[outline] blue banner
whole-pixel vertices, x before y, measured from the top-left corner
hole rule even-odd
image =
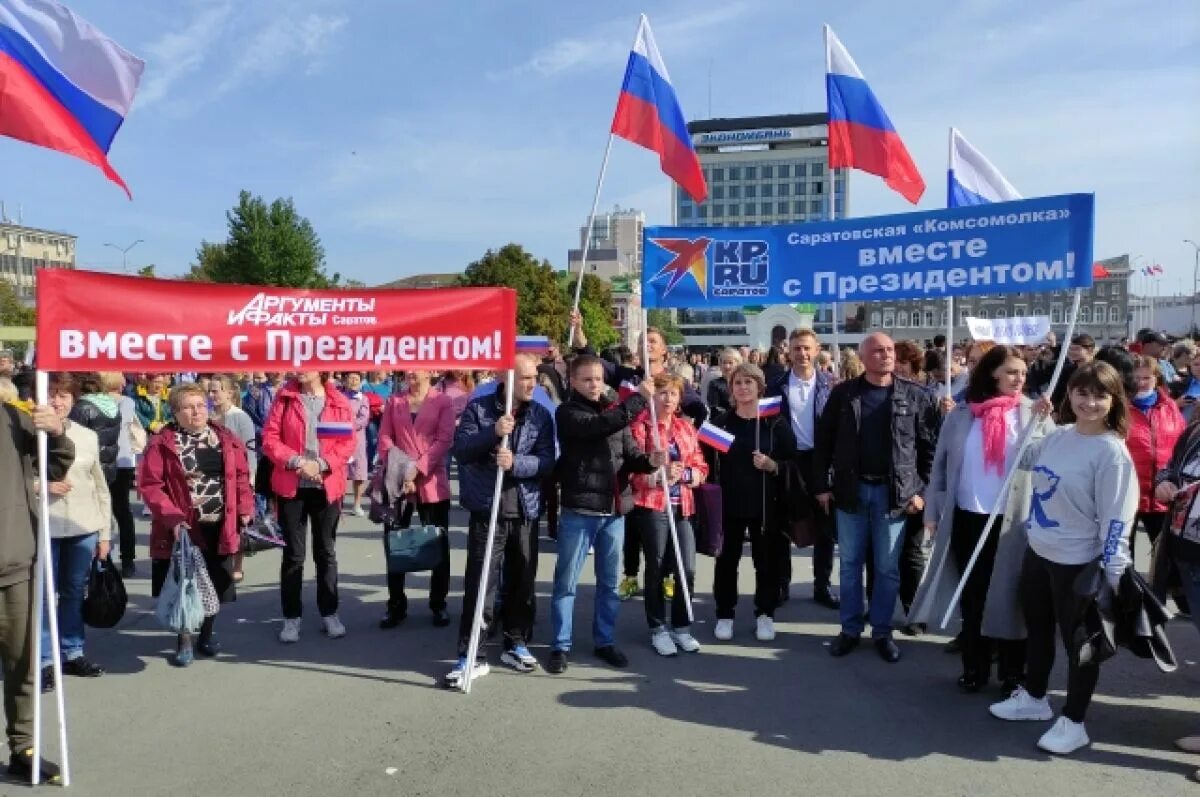
[[[733,227],[647,227],[644,232],[643,305],[648,308],[737,308],[753,305],[813,303],[1046,291],[1088,287],[1092,284],[1093,194],[1074,194],[925,212],[797,224]]]

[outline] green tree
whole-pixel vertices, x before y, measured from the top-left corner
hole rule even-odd
[[[0,326],[31,326],[35,325],[36,315],[35,310],[22,303],[13,285],[7,280],[0,278]]]
[[[669,345],[683,345],[684,337],[676,323],[671,311],[666,309],[649,309],[647,313],[649,325],[656,327],[662,331],[665,341]]]
[[[153,264],[149,264],[138,269],[137,275],[141,277],[152,278],[156,277],[156,266]]]
[[[569,302],[564,300],[552,267],[547,261],[540,262],[518,244],[507,244],[497,251],[488,250],[481,259],[470,264],[458,280],[458,285],[472,287],[508,287],[516,289],[518,298],[517,329],[520,334],[544,335],[556,340],[564,339],[570,307]]]
[[[612,290],[610,284],[592,274],[585,274],[580,294],[580,309],[584,322],[584,331],[590,344],[596,352],[620,342],[620,336],[612,324]],[[564,298],[569,310],[574,297],[575,284],[578,277],[570,272],[563,272],[560,282],[564,290]]]
[[[340,279],[339,275],[330,276],[326,274],[324,249],[310,222],[298,214],[291,199],[277,199],[268,205],[261,197],[242,190],[237,206],[227,212],[228,238],[223,244],[203,242],[197,253],[197,262],[187,276],[191,280],[303,288],[323,288],[336,286]]]

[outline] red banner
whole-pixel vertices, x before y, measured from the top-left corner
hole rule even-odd
[[[493,288],[308,290],[200,283],[119,276],[86,271],[45,269],[38,272],[38,368],[65,371],[109,370],[131,372],[223,372],[316,370],[471,369],[504,370],[512,367],[515,351],[516,293],[510,288]]]

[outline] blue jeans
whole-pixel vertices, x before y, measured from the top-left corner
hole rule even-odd
[[[1174,561],[1180,575],[1182,588],[1189,603],[1193,621],[1196,625],[1197,629],[1200,630],[1200,564],[1176,559]]]
[[[598,516],[581,514],[565,509],[558,520],[557,557],[554,576],[551,609],[553,649],[566,652],[572,647],[573,613],[577,584],[590,547],[594,547],[594,563],[596,583],[593,628],[594,645],[599,648],[613,645],[615,625],[620,602],[617,590],[624,536],[624,518],[620,516]]]
[[[85,636],[82,607],[92,563],[95,556],[98,534],[93,534],[51,539],[51,556],[58,599],[58,609],[57,613],[61,655],[64,662],[83,656]],[[51,644],[47,608],[43,613],[41,657],[41,666],[48,666],[51,662]]]
[[[858,508],[854,513],[836,510],[840,557],[840,617],[843,633],[856,637],[863,633],[863,573],[868,547],[872,552],[874,563],[874,582],[869,614],[873,638],[888,637],[892,632],[891,624],[899,589],[899,559],[904,537],[905,516],[893,517],[890,512],[890,487],[886,484],[875,485],[860,483],[858,489]]]

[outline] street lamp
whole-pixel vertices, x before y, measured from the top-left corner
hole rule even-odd
[[[122,267],[123,273],[128,273],[127,264],[127,253],[145,240],[141,239],[138,239],[125,248],[112,243],[105,243],[104,246],[116,249],[122,253]]]
[[[1192,289],[1193,293],[1191,319],[1191,328],[1189,332],[1194,333],[1197,326],[1197,291],[1200,286],[1200,245],[1190,239],[1185,239],[1184,242],[1192,245],[1195,251],[1195,259],[1193,277],[1193,285]]]

